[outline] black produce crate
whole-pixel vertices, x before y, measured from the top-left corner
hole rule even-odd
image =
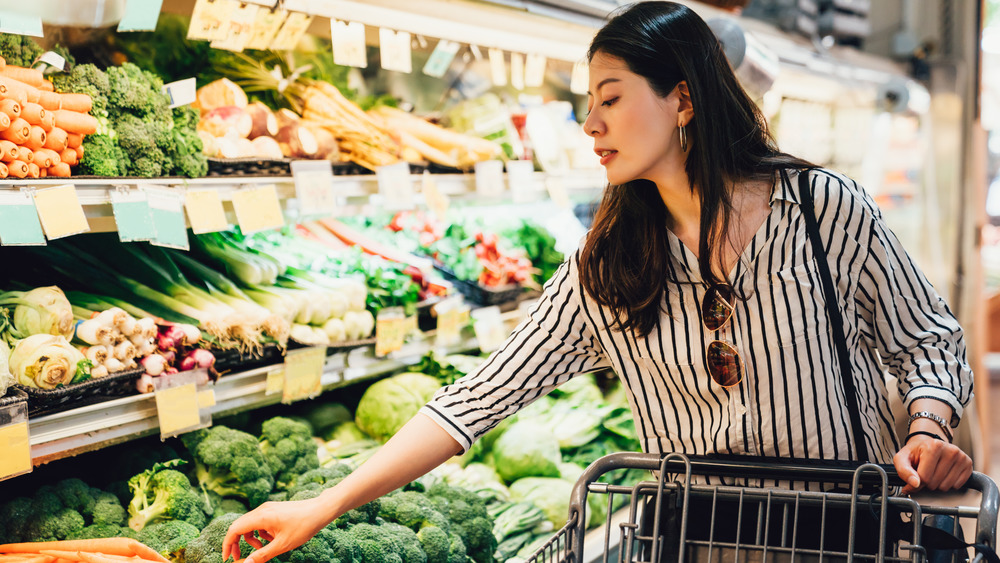
[[[216,371],[221,375],[236,371],[244,371],[267,365],[282,363],[284,359],[284,352],[275,344],[266,344],[259,351],[245,352],[235,349],[222,350],[212,349],[211,351],[216,358],[214,366]]]
[[[28,398],[28,412],[30,417],[59,412],[136,393],[135,382],[145,372],[142,367],[134,369],[121,371],[101,378],[91,379],[80,383],[49,390],[30,387],[15,383],[13,387],[26,393]]]
[[[287,176],[291,174],[290,164],[292,159],[272,159],[252,157],[244,158],[208,158],[208,176]]]
[[[0,408],[5,408],[18,403],[26,403],[28,398],[26,393],[21,390],[20,386],[12,385],[4,396],[0,397]]]
[[[453,283],[455,288],[472,303],[485,306],[496,305],[512,301],[516,301],[525,289],[516,283],[496,288],[488,288],[477,283],[459,279],[450,268],[436,263],[434,268],[441,272],[444,278]]]

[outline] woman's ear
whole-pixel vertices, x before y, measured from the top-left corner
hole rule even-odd
[[[678,101],[679,125],[686,125],[694,118],[694,111],[688,87],[686,81],[682,81],[677,84]]]

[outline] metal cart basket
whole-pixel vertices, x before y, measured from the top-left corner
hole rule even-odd
[[[658,455],[619,452],[599,459],[588,468],[573,489],[568,523],[527,559],[525,563],[660,563],[678,561],[739,562],[832,561],[921,562],[995,561],[998,491],[995,482],[975,471],[965,487],[961,502],[979,506],[936,506],[895,494],[903,484],[890,465],[832,466],[792,460],[731,457],[725,458],[690,458],[680,454]],[[635,468],[650,471],[659,478],[628,487],[599,482],[608,472]],[[587,536],[588,505],[593,508],[596,501],[607,504],[602,546],[593,531]],[[811,484],[810,490],[794,490],[760,485],[788,481]],[[844,530],[844,537],[834,547],[823,537],[833,528]],[[866,552],[857,549],[863,535],[878,545]],[[702,520],[689,516],[694,506]],[[809,522],[802,521],[802,514],[812,514]]]

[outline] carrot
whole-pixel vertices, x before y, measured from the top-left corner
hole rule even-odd
[[[44,147],[59,152],[66,149],[68,145],[67,132],[62,129],[54,127],[48,130],[48,133]]]
[[[8,162],[9,176],[18,178],[22,178],[26,177],[29,173],[28,164],[21,160],[16,160],[9,163]]]
[[[75,147],[76,155],[77,153],[77,158],[78,160],[83,158],[84,152],[84,148],[81,144],[80,146]]]
[[[67,139],[67,146],[75,148],[82,145],[83,135],[76,133],[67,131],[68,134]]]
[[[43,147],[47,136],[44,129],[37,125],[31,125],[30,130],[29,137],[24,144],[33,150],[35,150]]]
[[[55,125],[71,133],[77,133],[83,135],[92,134],[97,131],[98,123],[97,119],[88,114],[63,110],[55,110]]]
[[[44,80],[38,87],[41,91],[54,92],[54,84],[48,80]]]
[[[75,149],[70,149],[68,148],[61,152],[57,154],[60,162],[64,162],[72,166],[77,165],[79,160]]]
[[[65,93],[60,95],[62,102],[62,109],[83,113],[89,113],[93,107],[92,99],[89,95],[74,93]]]
[[[47,115],[47,111],[40,105],[35,103],[28,103],[21,106],[21,117],[33,125],[40,125],[43,118]]]
[[[3,163],[0,163],[0,178],[5,178],[8,176],[9,172],[7,165]]]
[[[7,97],[15,97],[20,102],[38,102],[40,91],[36,88],[24,83],[6,76],[0,75],[0,84],[5,89],[0,89],[0,93],[7,92]],[[12,95],[8,94],[11,92],[15,93]]]
[[[21,146],[18,150],[18,160],[21,160],[25,162],[32,162],[34,159],[34,151],[26,146]]]
[[[8,98],[0,102],[0,111],[8,116],[12,119],[20,117],[23,109],[23,106],[15,100]]]
[[[61,95],[54,92],[43,91],[39,90],[39,97],[37,102],[47,110],[54,111],[61,109],[62,105],[62,100]]]
[[[5,68],[6,64],[6,60],[2,57],[0,57],[0,71],[1,71]]]
[[[40,174],[40,169],[38,165],[31,161],[28,165],[28,177],[33,178],[39,178]]]
[[[5,140],[0,140],[0,161],[5,162],[9,162],[17,159],[19,152],[18,146],[13,142]]]
[[[42,84],[45,80],[42,72],[38,70],[12,65],[7,65],[0,71],[0,75],[17,80],[36,88]]]
[[[41,168],[48,168],[62,161],[60,155],[54,151],[47,149],[39,149],[34,152],[34,156],[31,162],[35,163]],[[75,150],[72,155],[75,157]]]
[[[30,555],[27,557],[23,557],[15,559],[5,559],[7,558],[0,559],[0,562],[7,563],[52,563],[56,560],[53,557],[39,554],[40,555]]]
[[[105,554],[124,555],[129,556],[134,554],[134,545],[138,545],[149,551],[156,552],[133,539],[121,537],[92,539],[37,542],[25,542],[0,545],[0,553],[39,553],[42,549],[51,550],[100,552]],[[157,554],[154,559],[163,563],[170,563]]]
[[[10,127],[0,133],[0,138],[8,140],[19,145],[23,144],[29,138],[31,126],[23,118],[17,118],[12,120]]]
[[[11,119],[8,115],[4,113],[0,113],[0,130],[9,128]]]
[[[42,168],[39,172],[39,178],[46,178],[48,175],[48,169]]]
[[[56,177],[70,177],[71,175],[70,165],[64,162],[61,162],[48,169],[48,175]]]

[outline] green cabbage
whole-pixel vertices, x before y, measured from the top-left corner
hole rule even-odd
[[[355,415],[357,426],[365,433],[379,442],[384,443],[418,412],[420,408],[428,402],[440,387],[439,382],[434,378],[424,374],[411,372],[397,375],[377,382],[369,387],[360,400]]]
[[[550,522],[558,529],[564,525],[568,518],[571,494],[573,489],[573,484],[562,479],[554,478],[526,477],[511,484],[509,489],[511,493],[512,500],[519,502],[523,501],[532,503],[542,510],[546,518]]]
[[[559,477],[560,473],[558,465],[562,460],[558,440],[546,427],[530,420],[514,422],[497,440],[492,446],[493,464],[502,478],[509,483],[525,477]]]

